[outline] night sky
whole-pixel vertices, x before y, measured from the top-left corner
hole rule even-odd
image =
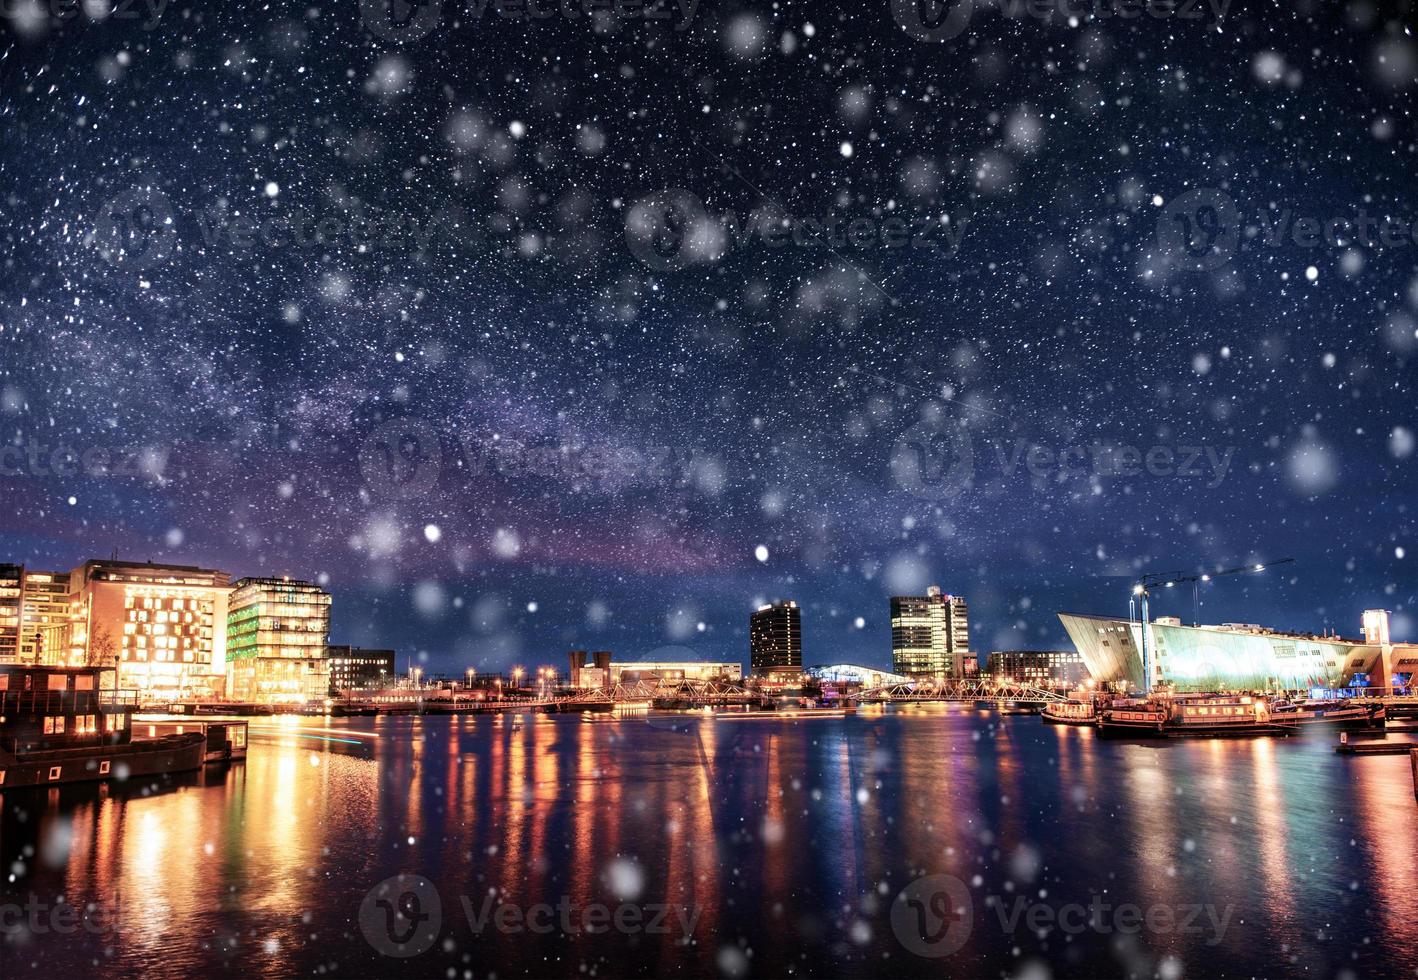
[[[1208,585],[1200,618],[1356,634],[1364,607],[1393,609],[1397,637],[1418,638],[1414,612],[1418,232],[1418,49],[1411,6],[1213,0],[1189,7],[1074,4],[1081,16],[981,3],[928,27],[913,2],[664,5],[646,17],[523,17],[523,8],[448,2],[381,20],[381,2],[132,5],[99,20],[63,2],[8,0],[0,34],[0,558],[57,569],[111,555],[317,579],[335,594],[333,641],[393,646],[443,672],[563,663],[566,648],[613,649],[619,658],[747,658],[747,615],[758,602],[789,596],[804,605],[805,662],[890,663],[887,597],[938,584],[969,599],[976,649],[1063,646],[1058,610],[1127,614],[1130,581],[1142,571],[1201,570],[1293,556],[1292,566]],[[1190,591],[1154,611],[1192,616]]]

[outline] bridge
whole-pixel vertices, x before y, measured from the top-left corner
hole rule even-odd
[[[862,690],[849,698],[860,703],[926,703],[933,702],[966,703],[992,702],[998,705],[1008,703],[1027,705],[1041,705],[1048,702],[1061,702],[1068,699],[1058,694],[1021,684],[980,679],[907,682]]]
[[[718,707],[773,707],[776,695],[725,680],[655,679],[555,694],[546,693],[530,698],[477,699],[457,696],[447,699],[428,698],[397,705],[379,705],[383,712],[470,714],[528,711],[545,713],[608,712],[620,708],[696,709]],[[911,703],[959,703],[1034,706],[1066,700],[1062,695],[1020,684],[980,679],[947,681],[921,680],[866,689],[842,696],[841,703],[860,704]]]

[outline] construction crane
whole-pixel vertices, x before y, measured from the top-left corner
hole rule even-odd
[[[1239,566],[1210,573],[1188,574],[1164,573],[1151,573],[1143,575],[1133,587],[1133,595],[1140,601],[1141,621],[1143,683],[1144,695],[1151,692],[1153,673],[1148,639],[1151,625],[1149,602],[1152,588],[1173,588],[1179,584],[1191,582],[1194,588],[1194,622],[1199,603],[1195,589],[1199,583],[1209,582],[1216,578],[1243,573],[1259,572],[1269,568],[1293,562],[1294,558],[1284,558],[1268,562]]]

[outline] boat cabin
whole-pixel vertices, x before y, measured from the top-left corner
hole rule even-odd
[[[113,668],[34,665],[0,665],[0,749],[15,753],[129,743],[131,736],[131,715],[136,709],[136,693],[103,688],[104,674],[113,675]]]

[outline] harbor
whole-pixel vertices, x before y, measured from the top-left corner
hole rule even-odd
[[[879,886],[899,892],[933,865],[967,883],[975,927],[954,962],[969,975],[992,975],[1065,946],[1073,955],[1067,975],[1111,975],[1117,933],[1040,934],[999,917],[989,899],[1046,889],[1053,909],[1100,901],[1184,910],[1211,904],[1221,925],[1163,935],[1161,947],[1136,947],[1155,972],[1167,955],[1200,965],[1219,956],[1253,976],[1274,973],[1265,937],[1283,933],[1293,956],[1320,971],[1400,976],[1418,900],[1405,886],[1413,870],[1394,846],[1418,836],[1409,760],[1400,757],[1336,758],[1333,733],[1281,739],[1106,740],[1095,732],[962,703],[899,702],[864,705],[854,714],[706,716],[692,712],[651,712],[633,717],[538,714],[374,716],[331,719],[291,716],[254,720],[247,760],[150,781],[66,786],[52,793],[8,793],[0,834],[0,858],[26,866],[21,885],[0,885],[0,903],[61,893],[77,906],[122,904],[125,941],[110,954],[109,970],[136,975],[154,955],[174,964],[204,961],[206,974],[429,976],[473,954],[496,958],[504,977],[575,977],[587,961],[620,976],[717,972],[724,931],[743,936],[764,975],[868,974],[887,955],[898,977],[939,977],[939,961],[903,957]],[[687,908],[668,944],[616,930],[548,934],[494,929],[464,915],[462,895],[479,915],[488,882],[500,882],[497,901],[511,906],[617,904],[618,873],[638,885],[632,905]],[[349,932],[364,894],[412,865],[441,899],[440,943],[416,958],[389,957]],[[47,962],[76,971],[111,941],[105,935],[35,936]]]

